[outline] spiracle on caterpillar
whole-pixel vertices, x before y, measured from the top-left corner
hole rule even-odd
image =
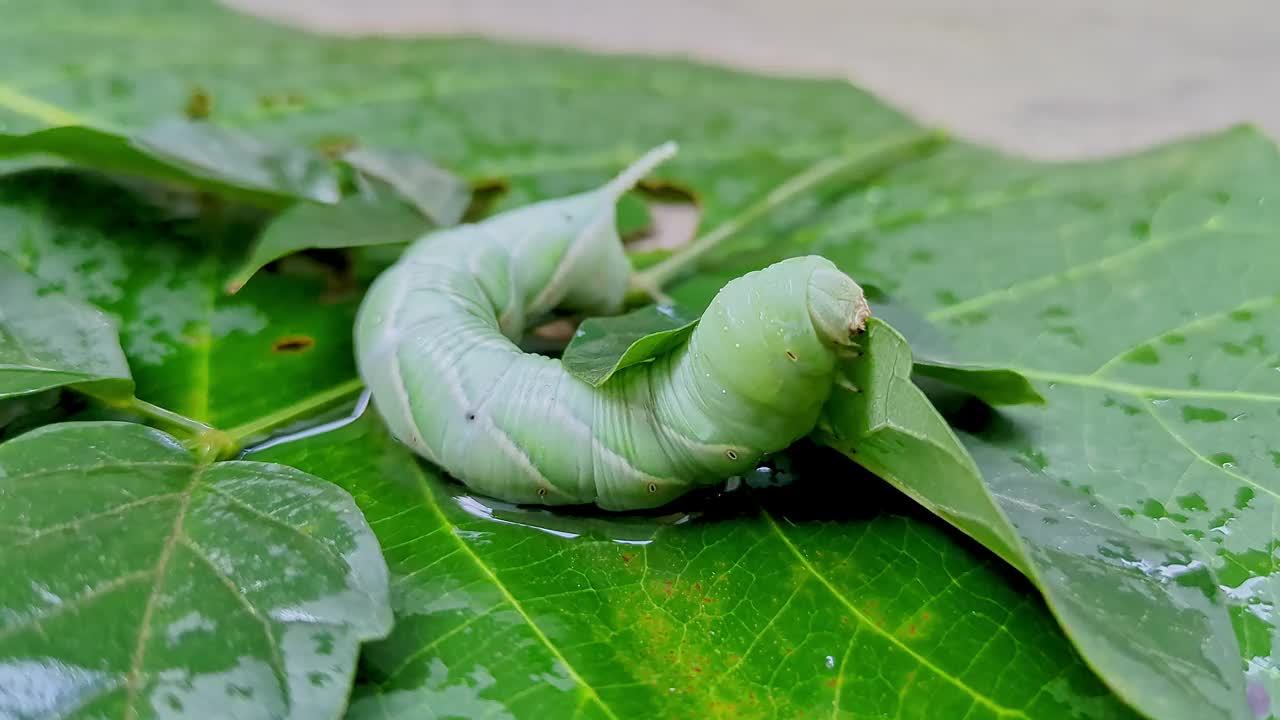
[[[476,491],[505,501],[553,505],[593,503],[609,511],[660,507],[695,487],[714,484],[754,468],[763,455],[785,448],[812,430],[837,378],[837,359],[850,351],[870,312],[861,287],[824,257],[794,257],[730,281],[718,293],[685,343],[652,361],[624,368],[597,388],[572,376],[557,359],[523,352],[517,344],[528,322],[556,309],[603,316],[621,311],[632,269],[616,230],[615,207],[620,196],[677,150],[672,142],[649,151],[602,188],[513,210],[479,222],[433,231],[416,240],[372,285],[359,310],[354,333],[358,368],[378,411],[396,438]]]

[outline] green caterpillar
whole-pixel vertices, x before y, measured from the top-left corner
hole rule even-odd
[[[836,363],[870,315],[861,287],[824,258],[813,256],[792,258],[731,281],[718,293],[685,345],[650,362],[626,368],[597,388],[572,377],[558,360],[522,352],[516,344],[528,324],[556,308],[591,314],[614,314],[622,308],[631,267],[615,228],[615,205],[620,195],[676,150],[671,143],[652,150],[599,190],[531,205],[480,222],[431,232],[414,243],[372,286],[359,311],[355,331],[358,368],[378,410],[395,437],[478,492],[515,503],[594,504],[611,511],[658,507],[695,487],[712,484],[752,469],[764,454],[781,450],[811,431],[836,378]]]

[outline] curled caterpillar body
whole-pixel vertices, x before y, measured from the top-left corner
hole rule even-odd
[[[355,339],[359,369],[383,418],[398,439],[478,492],[513,502],[552,504],[596,504],[605,509],[624,510],[659,506],[697,486],[711,484],[753,468],[763,454],[783,449],[810,431],[834,383],[836,358],[870,315],[860,287],[821,256],[793,258],[731,281],[721,290],[684,346],[651,362],[625,368],[598,388],[570,376],[557,360],[522,352],[516,344],[527,322],[556,307],[605,315],[620,310],[631,268],[613,226],[616,197],[675,149],[667,145],[650,153],[601,190],[507,212],[483,222],[434,232],[418,241],[374,283],[358,314]]]

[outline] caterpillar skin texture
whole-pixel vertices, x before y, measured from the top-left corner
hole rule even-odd
[[[529,321],[556,307],[591,314],[611,314],[621,309],[631,268],[615,229],[614,205],[618,196],[673,149],[658,148],[599,191],[526,206],[479,223],[435,231],[418,240],[373,284],[358,314],[355,338],[359,370],[393,436],[479,493],[516,503],[595,504],[612,511],[658,507],[697,486],[714,484],[754,468],[763,454],[783,449],[811,431],[835,381],[837,356],[870,315],[861,288],[826,259],[815,256],[792,258],[731,281],[718,293],[685,345],[652,361],[625,368],[598,388],[571,377],[558,360],[522,352],[516,344]]]

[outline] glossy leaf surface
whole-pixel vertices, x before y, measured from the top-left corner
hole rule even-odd
[[[0,502],[8,577],[22,580],[0,583],[0,712],[7,717],[142,718],[170,717],[311,718],[337,717],[344,706],[360,641],[385,636],[391,625],[386,568],[373,535],[348,494],[330,483],[285,466],[243,461],[200,465],[172,436],[131,423],[68,423],[45,426],[0,445]]]
[[[53,127],[24,134],[0,133],[0,155],[27,167],[73,165],[169,181],[220,191],[277,205],[301,198],[332,204],[339,198],[338,176],[334,165],[316,152],[264,142],[248,134],[204,123],[169,119],[130,134],[74,125]]]
[[[819,713],[844,717],[1117,718],[1130,716],[1076,658],[1031,591],[995,561],[957,543],[941,524],[836,455],[809,452],[804,464],[762,475],[751,483],[790,486],[754,494],[742,490],[710,499],[692,514],[670,508],[651,515],[581,515],[518,508],[467,493],[462,485],[439,476],[387,435],[371,412],[351,426],[249,455],[319,472],[352,491],[378,535],[391,569],[397,628],[390,638],[366,648],[362,682],[352,703],[350,718],[445,715],[504,717],[789,717]]]
[[[100,310],[90,305],[56,294],[41,294],[39,282],[6,256],[0,253],[0,400],[65,386],[75,386],[103,397],[122,399],[130,394],[133,384],[114,324]]]
[[[670,351],[685,341],[697,323],[697,316],[691,317],[678,307],[650,305],[618,316],[585,319],[580,325],[565,350],[562,358],[565,368],[577,378],[595,386],[602,384],[618,371],[629,366],[647,362]]]
[[[727,275],[770,262],[780,254],[819,252],[887,289],[922,321],[919,344],[929,356],[964,364],[1003,365],[1037,382],[1046,407],[990,411],[964,406],[954,414],[996,500],[1030,553],[1027,560],[1074,641],[1127,698],[1150,698],[1154,717],[1272,715],[1278,679],[1270,664],[1277,632],[1267,611],[1272,532],[1274,464],[1266,438],[1276,364],[1266,318],[1275,301],[1274,188],[1280,171],[1275,145],[1249,130],[1237,130],[1123,159],[1077,165],[1038,165],[959,145],[916,166],[901,168],[870,189],[804,218],[798,246],[725,251]],[[953,272],[964,257],[992,258],[983,274]],[[1208,635],[1171,631],[1206,622],[1218,631]],[[1197,677],[1193,698],[1174,700]],[[861,216],[862,231],[851,232],[850,216]],[[959,524],[975,535],[983,520]]]
[[[900,299],[943,343],[891,317],[924,359],[1020,369],[1049,404],[952,415],[1022,542],[1056,613],[1110,685],[1154,717],[1267,717],[1276,688],[1270,592],[1274,468],[1268,453],[1268,371],[1265,294],[1274,292],[1266,204],[1256,205],[1257,188],[1275,187],[1273,144],[1244,130],[1117,161],[1062,166],[1019,161],[958,144],[860,187],[834,187],[793,200],[708,260],[724,280],[782,255],[816,251]],[[0,125],[20,133],[75,119],[137,129],[182,105],[196,82],[213,98],[211,120],[306,145],[344,134],[381,145],[430,148],[436,160],[473,178],[508,178],[507,207],[593,187],[647,146],[675,137],[683,153],[660,171],[663,179],[695,190],[708,228],[735,214],[801,170],[846,148],[868,145],[912,126],[902,116],[842,82],[763,79],[676,61],[609,58],[475,41],[348,40],[310,37],[228,13],[206,3],[134,1],[105,6],[60,2],[0,5],[13,25],[0,49],[6,80],[0,91]],[[124,317],[147,318],[121,327],[127,354],[149,398],[224,424],[255,426],[350,379],[342,305],[314,310],[324,282],[265,275],[229,303],[205,294],[224,278],[226,246],[204,257],[170,241],[184,236],[141,209],[142,229],[115,220],[88,198],[72,213],[51,200],[48,175],[35,188],[7,182],[0,190],[0,244],[22,263],[22,248],[41,247],[32,272],[51,286],[67,286],[98,235],[133,237],[141,251],[73,291]],[[1158,364],[1119,362],[1091,376],[1108,358],[1198,317],[1225,317],[1153,350]],[[1169,608],[1199,614],[1219,628],[1229,614],[1235,630],[1192,639],[1172,631],[1180,617]],[[1224,200],[1236,219],[1217,228],[1178,214]],[[175,288],[143,282],[131,264],[152,253]],[[1178,608],[1182,583],[1197,583],[1208,573],[1204,607]],[[278,357],[269,349],[288,336],[312,336],[312,349]],[[1141,618],[1170,618],[1159,632],[1125,635]],[[1193,369],[1171,361],[1179,351],[1212,363]],[[1173,682],[1170,666],[1189,668],[1197,683]],[[240,302],[262,313],[254,323],[221,321],[248,316]],[[1243,420],[1228,402],[1253,402]],[[1068,614],[1073,597],[1098,601]],[[1254,314],[1250,321],[1231,321],[1232,308]],[[168,302],[138,302],[143,289]],[[691,278],[718,288],[719,276]]]

